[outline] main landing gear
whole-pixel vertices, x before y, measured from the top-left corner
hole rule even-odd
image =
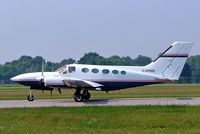
[[[76,92],[75,92],[73,97],[76,102],[82,102],[84,100],[89,100],[91,96],[91,94],[87,91],[89,90],[84,90],[82,94],[81,93],[81,89],[76,89]]]
[[[33,92],[32,94],[32,90],[30,88],[30,93],[27,98],[28,101],[34,101],[34,97],[35,99]]]
[[[82,102],[84,100],[89,100],[91,98],[91,94],[87,91],[89,90],[83,90],[82,94],[81,92],[81,89],[76,89],[76,92],[75,92],[73,97],[76,102]],[[35,98],[33,92],[32,94],[32,90],[30,88],[30,92],[28,96],[27,95],[27,100],[30,101],[34,101]]]

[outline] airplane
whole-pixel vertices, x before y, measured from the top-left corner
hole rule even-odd
[[[35,98],[31,90],[48,90],[52,91],[53,89],[57,89],[61,93],[61,89],[71,88],[76,90],[73,97],[76,102],[81,102],[90,99],[91,95],[88,90],[104,91],[108,92],[109,91],[118,90],[128,88],[161,83],[167,82],[174,81],[178,80],[180,76],[186,61],[189,55],[189,53],[194,43],[188,42],[179,42],[174,43],[165,51],[157,58],[151,63],[145,66],[118,66],[98,65],[94,65],[74,64],[66,65],[60,68],[54,72],[44,72],[44,69],[42,69],[42,72],[38,72],[22,74],[11,78],[11,80],[22,85],[30,86],[30,93],[26,99],[32,102]]]

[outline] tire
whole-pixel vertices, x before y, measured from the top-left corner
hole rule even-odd
[[[75,96],[74,99],[76,102],[82,102],[83,100],[83,95],[78,95],[80,96]]]
[[[86,89],[84,92],[83,90],[83,99],[88,100],[90,99],[91,95]]]
[[[91,96],[92,95],[88,92],[89,93],[85,96],[84,97],[85,100],[89,100]]]
[[[34,96],[35,95],[31,94],[29,96],[28,94],[27,100],[30,101],[34,101]]]

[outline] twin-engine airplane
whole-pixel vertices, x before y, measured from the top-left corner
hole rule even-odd
[[[72,88],[76,89],[73,97],[76,102],[81,102],[84,100],[89,100],[91,96],[88,91],[90,90],[105,91],[109,91],[123,89],[127,88],[147,85],[160,83],[173,81],[178,80],[183,69],[185,63],[189,55],[193,43],[185,42],[175,42],[154,61],[148,65],[144,66],[111,66],[91,65],[87,65],[75,64],[67,65],[59,69],[55,72],[43,72],[30,73],[22,74],[10,79],[13,81],[26,86],[30,86],[30,95],[26,98],[30,101],[34,101],[34,96],[32,93],[32,89],[41,90],[52,90],[56,87],[60,93],[60,88]]]

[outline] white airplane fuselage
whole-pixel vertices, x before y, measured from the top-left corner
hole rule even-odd
[[[52,88],[70,88],[69,86],[65,85],[66,84],[62,81],[66,79],[69,80],[82,80],[89,81],[100,84],[101,86],[95,88],[91,87],[89,89],[106,91],[115,90],[133,87],[146,85],[171,81],[167,79],[158,79],[163,76],[146,73],[144,67],[119,66],[109,66],[91,65],[71,64],[72,65],[67,65],[63,71],[59,73],[60,72],[44,72],[44,80],[45,86]],[[11,79],[14,81],[20,84],[28,86],[35,87],[39,89],[41,85],[41,76],[42,72],[38,72],[36,73],[29,73],[20,75],[13,78]],[[69,68],[71,68],[71,67],[75,68],[75,72],[69,72]],[[83,72],[82,70],[85,69],[89,71],[87,72]],[[98,70],[98,72],[94,72],[94,70]],[[105,74],[105,70],[107,71]]]
[[[180,76],[186,61],[189,55],[189,53],[194,43],[186,42],[175,42],[154,61],[148,65],[144,66],[113,66],[91,65],[75,64],[67,65],[59,69],[55,72],[43,72],[22,74],[12,78],[11,80],[18,83],[26,86],[30,86],[30,89],[44,90],[51,90],[51,91],[55,88],[57,88],[61,94],[60,88],[72,88],[76,89],[74,96],[75,101],[79,102],[84,100],[89,100],[90,96],[88,90],[92,90],[107,91],[115,90],[146,85],[167,82],[171,81],[178,80]],[[32,95],[32,91],[30,90],[30,95],[28,96],[28,100],[34,100],[34,96]],[[83,93],[80,91],[83,90]]]

